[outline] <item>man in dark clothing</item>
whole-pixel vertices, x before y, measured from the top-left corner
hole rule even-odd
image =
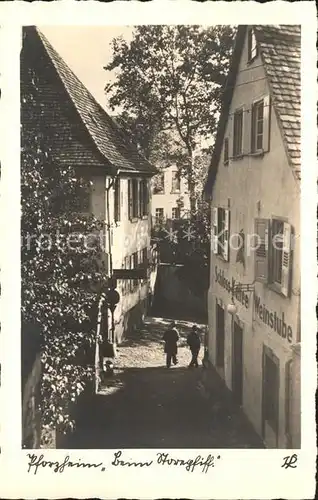
[[[177,343],[179,339],[179,335],[177,330],[176,327],[175,322],[172,322],[169,328],[164,334],[163,339],[165,343],[165,346],[164,351],[166,354],[166,364],[167,368],[170,368],[171,364],[171,359],[175,365],[178,363],[177,356]]]
[[[198,329],[194,324],[192,328],[192,329],[187,338],[187,343],[189,346],[192,354],[192,358],[189,367],[198,367],[198,355],[200,350],[201,342]]]

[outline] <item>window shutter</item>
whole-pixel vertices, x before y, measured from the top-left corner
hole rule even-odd
[[[290,293],[291,263],[291,227],[289,223],[284,223],[283,240],[282,263],[282,272],[281,289],[281,293],[286,297],[288,297]]]
[[[223,252],[223,256],[225,261],[229,261],[229,236],[230,216],[230,211],[228,210],[224,210],[224,234],[223,243],[224,247]]]
[[[243,117],[243,153],[244,155],[248,155],[251,153],[252,145],[252,107],[244,110]]]
[[[120,205],[121,187],[120,180],[118,177],[115,182],[114,189],[114,218],[116,222],[120,221],[120,215],[121,217],[120,210]]]
[[[214,254],[218,254],[218,208],[216,207],[212,207],[212,236],[212,243],[211,247]]]
[[[143,180],[142,180],[138,182],[139,186],[139,215],[141,218],[144,214],[143,211],[144,205],[144,201],[143,197],[144,193],[143,188]]]
[[[225,165],[228,165],[229,161],[229,140],[227,136],[224,140],[224,145],[223,160]]]
[[[263,148],[264,152],[268,152],[270,148],[270,131],[271,111],[271,107],[270,96],[268,95],[264,97],[264,105],[263,126]]]
[[[141,184],[139,180],[136,180],[136,202],[135,200],[136,206],[136,217],[140,217],[141,215],[141,202],[140,204],[141,199],[140,190]]]
[[[143,183],[144,197],[144,215],[148,215],[149,211],[149,183],[147,179],[145,179]]]
[[[128,217],[130,220],[133,216],[133,208],[132,191],[132,180],[130,179],[128,179]]]
[[[255,232],[258,236],[257,247],[255,251],[255,280],[262,282],[268,282],[268,273],[269,257],[268,253],[269,251],[268,247],[269,229],[269,219],[255,219]]]

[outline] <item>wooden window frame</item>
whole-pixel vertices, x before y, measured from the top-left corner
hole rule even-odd
[[[265,133],[264,112],[265,111],[264,107],[265,105],[264,98],[258,100],[253,102],[252,106],[251,125],[251,153],[253,154],[258,153],[262,153],[264,150],[264,137]],[[261,122],[262,124],[262,131],[260,134],[258,131],[258,127]],[[258,115],[259,109],[262,109],[262,115],[261,120]],[[261,147],[258,146],[258,139],[261,138]]]
[[[139,210],[140,216],[141,218],[148,217],[149,213],[149,198],[148,187],[148,183],[147,179],[141,179],[139,183],[139,206],[140,204]]]
[[[259,51],[257,42],[254,30],[251,27],[248,31],[247,36],[247,56],[248,64],[252,63],[258,56],[259,55]]]
[[[282,284],[282,264],[283,244],[283,240],[284,222],[279,219],[273,218],[271,222],[271,245],[270,264],[270,268],[271,272],[270,275],[271,281],[275,286],[280,288]],[[273,245],[273,241],[274,237],[277,240],[275,246]]]
[[[117,177],[114,184],[114,219],[116,223],[121,221],[121,178]]]
[[[251,108],[251,112],[247,114],[247,118],[251,121],[249,123],[247,122],[248,127],[247,127],[250,131],[250,135],[247,139],[246,135],[246,142],[249,141],[249,151],[248,153],[252,156],[262,156],[266,153],[270,151],[271,120],[271,100],[269,94],[263,94],[256,99],[252,101]],[[256,113],[261,103],[263,108],[262,125],[262,134],[258,133],[257,135],[257,124],[261,121],[257,119]],[[258,147],[257,142],[257,137],[262,137],[262,147]],[[247,150],[247,144],[246,147]]]
[[[230,211],[228,208],[218,207],[212,207],[213,214],[212,215],[212,249],[213,253],[217,255],[225,261],[229,263],[230,257],[229,239],[230,233]]]
[[[132,219],[138,219],[139,215],[139,181],[137,178],[133,178],[132,181]]]
[[[257,248],[255,252],[255,280],[264,283],[274,291],[285,297],[290,297],[292,281],[292,264],[293,254],[292,243],[293,227],[283,218],[274,216],[270,219],[265,219],[255,218],[255,233],[260,236],[259,226],[263,224],[263,229],[264,236],[262,246]],[[273,271],[274,263],[274,259],[281,259],[281,282],[277,281]],[[282,234],[282,252],[274,248],[277,239],[275,234]],[[283,226],[283,233],[277,233],[273,234],[274,227],[276,223]],[[263,273],[260,273],[259,269],[263,269]],[[260,261],[261,267],[258,266]]]
[[[164,208],[160,207],[157,207],[155,210],[155,218],[156,224],[159,224],[163,222],[164,218]],[[159,218],[157,215],[157,211],[160,211],[158,210],[162,211],[162,217]]]

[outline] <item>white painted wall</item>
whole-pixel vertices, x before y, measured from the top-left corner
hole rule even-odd
[[[113,269],[120,269],[124,268],[125,262],[125,257],[150,246],[150,235],[151,215],[149,210],[149,216],[145,216],[132,221],[128,219],[128,178],[121,178],[121,217],[119,222],[114,223],[114,191],[112,187],[109,192],[109,202],[111,226],[111,244]],[[140,282],[137,288],[132,292],[127,292],[127,287],[125,288],[123,280],[118,280],[118,291],[121,297],[120,303],[117,306],[115,312],[116,333],[120,339],[125,329],[125,314],[146,299],[149,291],[149,285],[148,281]],[[106,212],[106,188],[111,180],[102,175],[94,175],[91,180],[93,184],[92,189],[92,198],[91,202],[93,214],[101,220],[107,221]],[[106,233],[105,244],[105,251],[109,252],[109,245]]]
[[[219,162],[217,178],[214,188],[212,206],[230,208],[230,233],[238,233],[243,228],[245,235],[254,233],[255,218],[285,217],[295,230],[295,243],[292,276],[292,286],[293,292],[290,298],[286,298],[261,283],[255,283],[255,292],[268,309],[276,311],[279,316],[284,312],[285,320],[293,329],[293,343],[297,342],[299,292],[300,288],[300,251],[299,247],[300,225],[299,214],[300,202],[299,187],[294,178],[286,156],[281,134],[274,110],[272,110],[271,117],[270,151],[262,157],[246,156],[239,160],[231,161],[227,167],[223,163],[223,151]],[[256,316],[253,306],[253,293],[250,293],[250,304],[248,309],[235,301],[238,308],[238,316],[244,325],[244,336],[243,357],[244,369],[243,392],[243,408],[257,431],[261,434],[262,378],[262,360],[263,344],[269,346],[280,359],[279,420],[279,447],[286,446],[285,425],[285,364],[291,356],[291,346],[286,339],[280,337]],[[217,298],[222,300],[225,308],[225,364],[223,376],[228,387],[232,388],[232,345],[231,316],[226,310],[232,296],[215,281],[215,267],[223,271],[228,279],[234,279],[242,283],[253,283],[255,274],[254,261],[254,253],[247,255],[245,269],[241,263],[236,263],[236,251],[230,250],[229,262],[225,262],[221,257],[211,254],[211,265],[210,286],[208,302],[209,316],[209,353],[212,363],[216,362],[216,324],[215,311]],[[245,44],[231,106],[230,113],[242,105],[251,109],[252,101],[269,93],[269,90],[263,67],[253,68],[262,64],[259,56],[250,66],[247,66],[247,49]],[[233,118],[229,117],[225,136],[232,138]],[[268,448],[275,446],[272,436],[267,432],[266,440]],[[254,83],[247,83],[254,80],[259,80]]]
[[[181,216],[186,211],[190,209],[190,202],[189,198],[187,180],[183,178],[180,179],[180,193],[172,193],[172,173],[177,170],[177,167],[173,165],[165,168],[164,171],[164,192],[157,194],[152,193],[152,214],[155,218],[156,208],[164,208],[164,217],[171,219],[172,217],[172,208],[176,207],[178,206],[177,201],[181,196],[184,204],[184,208],[181,212]]]

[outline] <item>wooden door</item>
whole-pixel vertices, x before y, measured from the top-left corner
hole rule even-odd
[[[224,310],[217,302],[216,307],[216,366],[222,368],[224,367],[225,339],[224,324]]]
[[[263,377],[262,418],[263,438],[269,443],[269,447],[277,447],[278,443],[279,405],[279,388],[280,384],[279,367],[279,359],[273,352],[273,351],[266,346],[264,346],[263,357]]]

